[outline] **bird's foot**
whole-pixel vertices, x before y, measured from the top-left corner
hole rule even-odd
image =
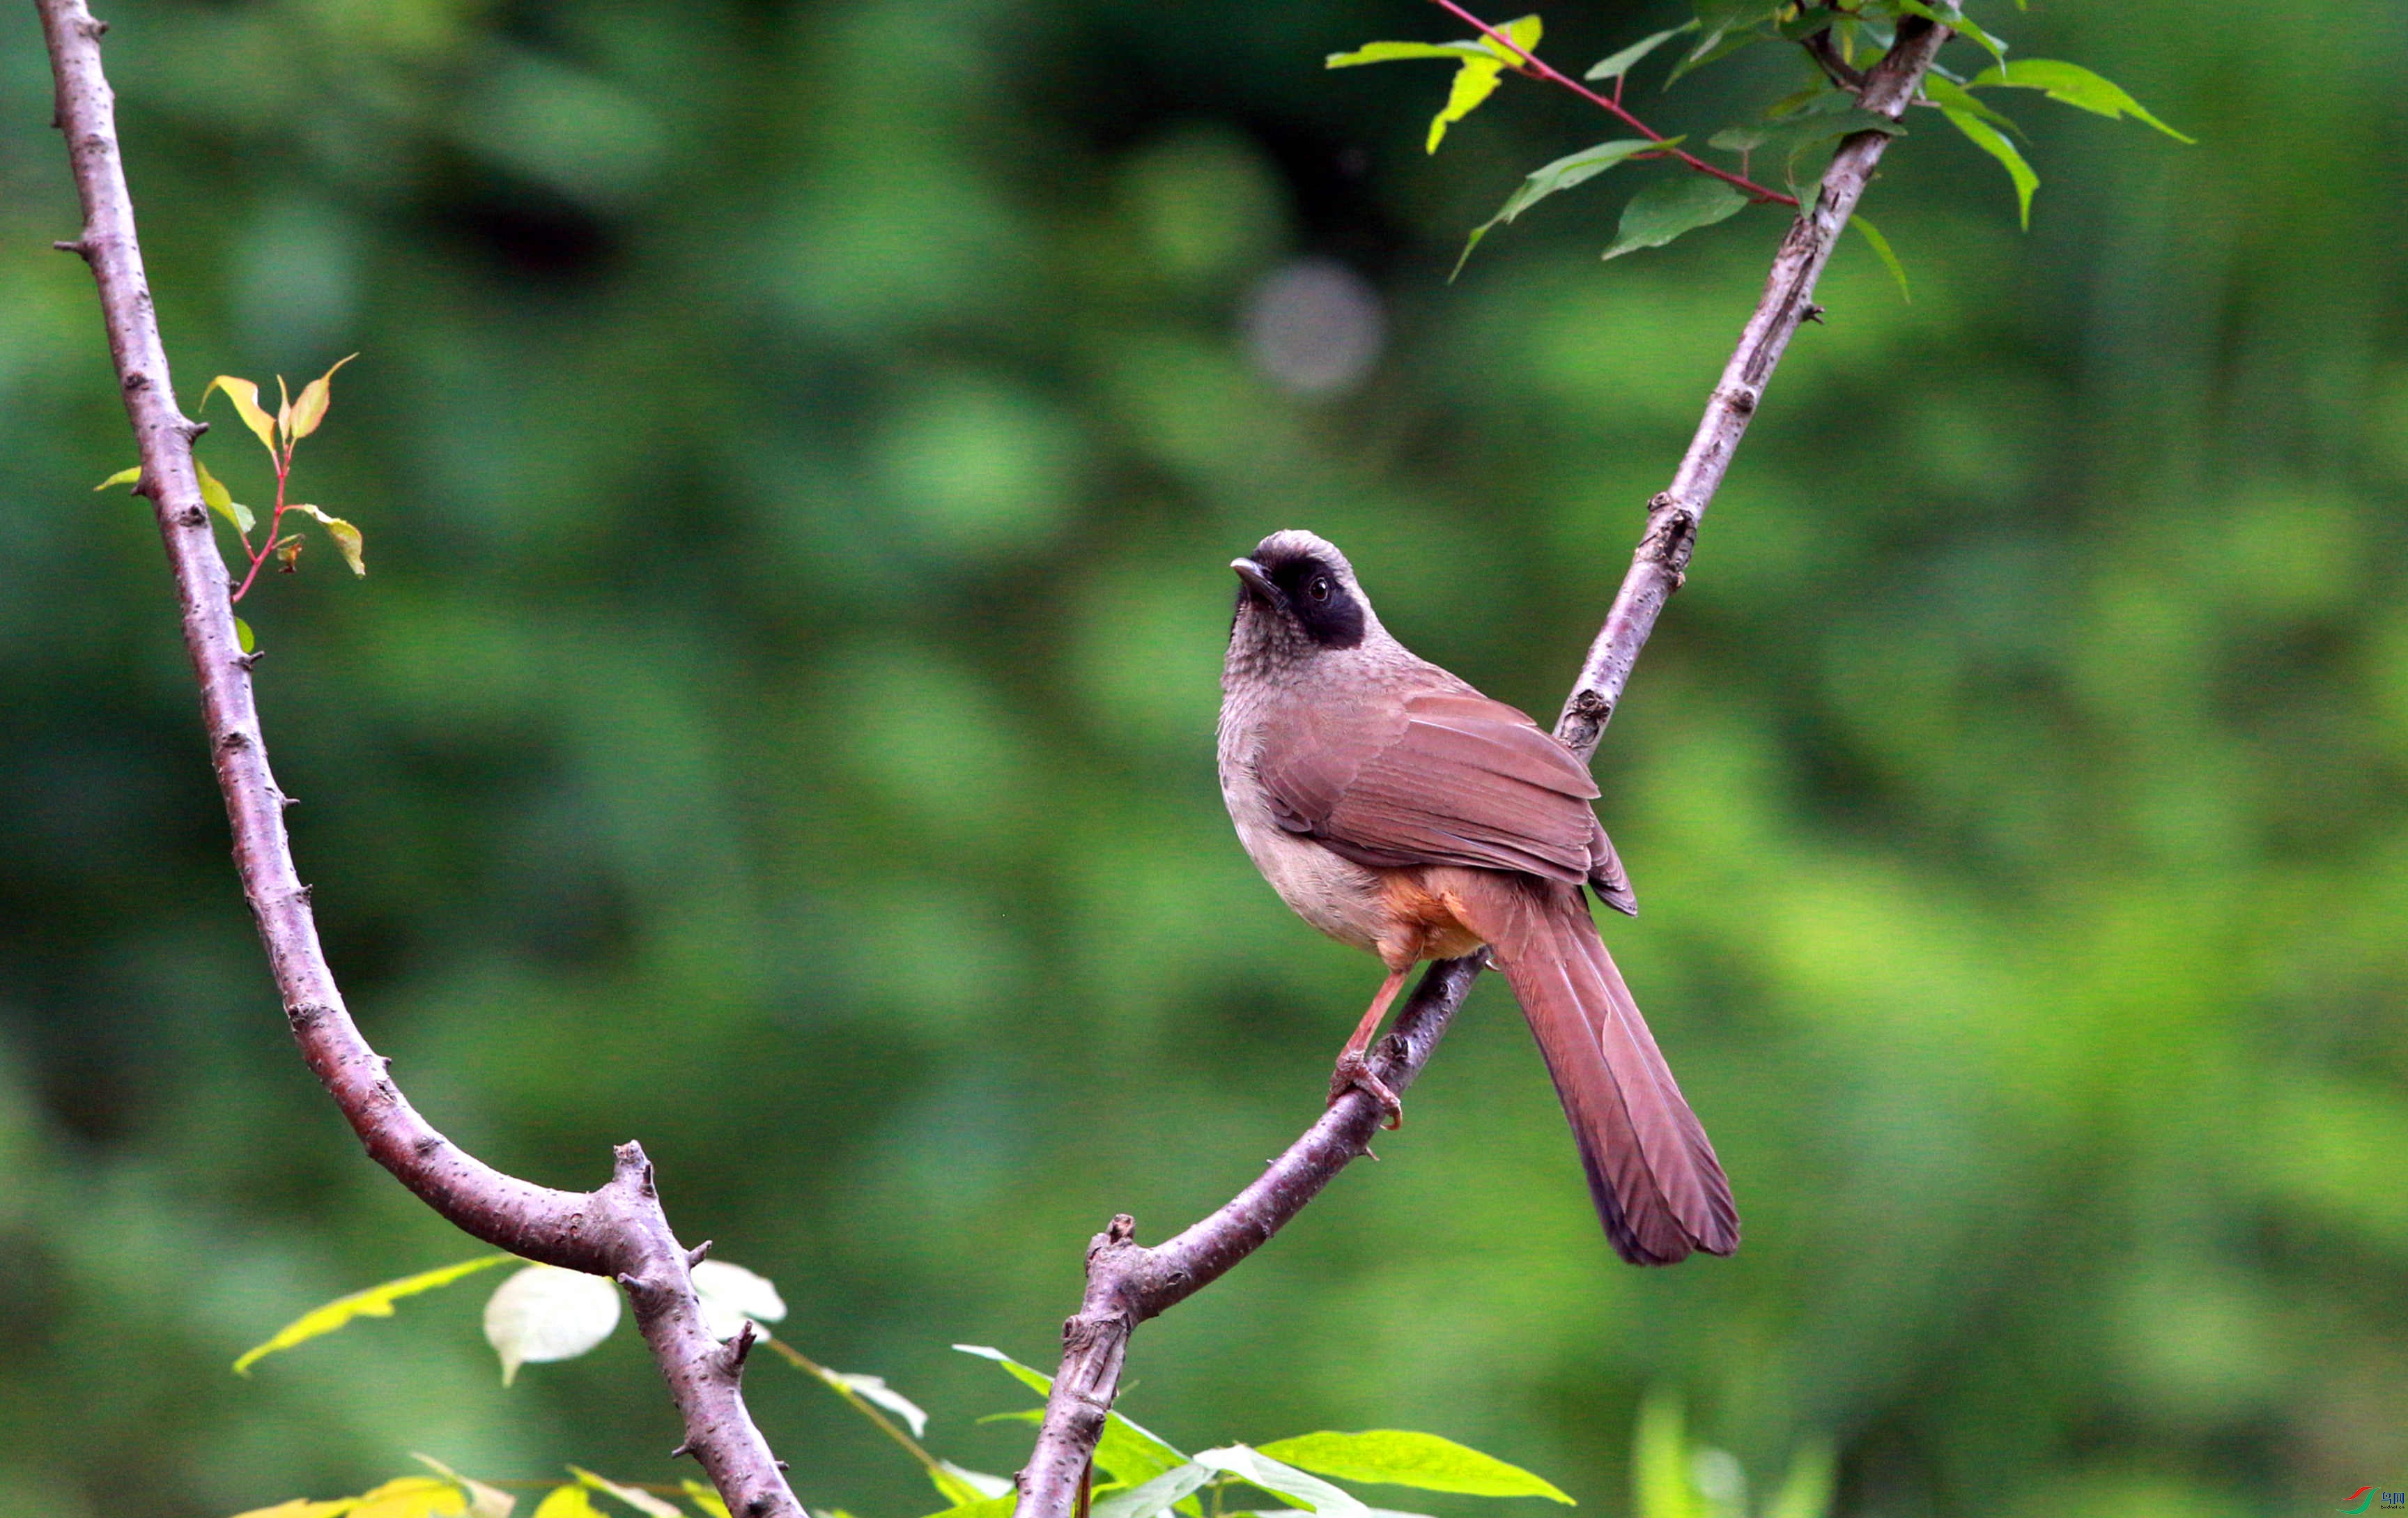
[[[1334,1105],[1351,1090],[1360,1090],[1372,1098],[1382,1109],[1382,1128],[1393,1131],[1402,1126],[1402,1107],[1400,1097],[1372,1072],[1368,1062],[1361,1054],[1341,1053],[1334,1067],[1329,1089],[1329,1104]]]

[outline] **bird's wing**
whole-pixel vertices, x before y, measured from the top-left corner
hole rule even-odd
[[[1362,864],[1389,867],[1442,863],[1516,871],[1572,884],[1591,877],[1600,831],[1588,803],[1599,791],[1584,766],[1521,712],[1467,689],[1421,691],[1398,701],[1372,701],[1329,703],[1343,710],[1302,711],[1258,755],[1255,765],[1280,824]]]

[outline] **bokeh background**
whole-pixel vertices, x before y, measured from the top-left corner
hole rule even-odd
[[[117,0],[108,47],[161,311],[187,405],[213,372],[305,378],[355,349],[299,490],[364,527],[371,575],[354,582],[320,542],[251,600],[269,737],[335,966],[419,1105],[488,1160],[562,1186],[599,1181],[614,1140],[647,1142],[681,1229],[781,1283],[794,1343],[926,1402],[940,1453],[1008,1472],[1027,1430],[972,1420],[1026,1400],[956,1339],[1047,1360],[1091,1231],[1124,1208],[1157,1237],[1221,1200],[1307,1120],[1376,967],[1296,923],[1252,874],[1219,811],[1211,740],[1233,554],[1287,525],[1340,541],[1402,638],[1499,696],[1551,716],[1756,291],[1782,220],[1759,210],[1666,251],[1599,265],[1631,169],[1541,206],[1445,282],[1460,240],[1534,164],[1613,133],[1576,104],[1518,82],[1426,156],[1438,65],[1324,73],[1326,51],[1454,28],[1405,0]],[[1911,305],[1852,238],[1766,405],[1599,759],[1603,805],[1646,910],[1606,930],[1733,1175],[1749,1234],[1739,1257],[1641,1274],[1604,1249],[1541,1065],[1501,984],[1479,991],[1393,1135],[1263,1254],[1138,1339],[1124,1409],[1189,1448],[1327,1427],[1428,1427],[1533,1467],[1604,1514],[1625,1512],[1633,1410],[1657,1386],[1766,1487],[1799,1446],[1836,1440],[1847,1514],[2206,1515],[2327,1511],[2358,1485],[2408,1487],[2408,37],[2387,0],[2131,3],[1993,14],[2024,52],[2094,64],[2201,145],[2015,96],[2044,184],[2027,236],[1997,166],[1923,114],[1867,202],[1909,265]],[[292,1051],[232,875],[157,540],[142,503],[90,488],[131,457],[85,270],[47,245],[78,226],[34,16],[0,9],[0,1511],[61,1518],[212,1515],[400,1475],[419,1449],[480,1475],[677,1479],[666,1403],[632,1333],[503,1390],[475,1324],[489,1276],[232,1378],[236,1352],[338,1292],[478,1252],[368,1165]],[[812,1507],[909,1518],[939,1505],[917,1472],[815,1383],[761,1361],[752,1399]],[[1672,129],[1722,125],[1792,87],[1801,65],[1764,52],[1640,97]],[[1546,10],[1548,55],[1577,67],[1680,12],[1607,4]],[[253,501],[266,472],[220,401],[203,457]]]

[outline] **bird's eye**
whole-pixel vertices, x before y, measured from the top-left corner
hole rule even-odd
[[[1316,576],[1308,585],[1308,595],[1314,603],[1319,604],[1327,602],[1332,595],[1332,584],[1326,576]]]

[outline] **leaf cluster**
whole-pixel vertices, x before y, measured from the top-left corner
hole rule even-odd
[[[1434,43],[1379,41],[1326,58],[1328,68],[1418,59],[1452,60],[1457,69],[1446,102],[1430,124],[1426,149],[1435,153],[1448,128],[1491,96],[1506,68],[1573,90],[1641,135],[1615,137],[1565,154],[1529,172],[1493,217],[1471,231],[1455,267],[1456,274],[1486,236],[1545,200],[1628,164],[1663,166],[1626,203],[1604,259],[1667,245],[1688,233],[1732,218],[1752,203],[1799,204],[1836,144],[1866,131],[1899,137],[1903,127],[1857,105],[1866,65],[1894,44],[1899,24],[1913,17],[1948,27],[1959,52],[1978,52],[1984,66],[1970,74],[1936,64],[1916,104],[1929,107],[2006,170],[2017,198],[2019,220],[2027,226],[2039,178],[2015,144],[2022,132],[1979,93],[2020,88],[2110,119],[2133,118],[2187,144],[2193,140],[2156,117],[2119,86],[2081,65],[2054,59],[2008,59],[2008,44],[1956,5],[1936,6],[1922,0],[1697,0],[1693,19],[1639,39],[1597,62],[1575,82],[1536,56],[1542,30],[1536,16],[1524,17],[1469,40]],[[1625,88],[1640,65],[1670,48],[1666,89],[1694,70],[1767,42],[1794,46],[1808,77],[1804,86],[1769,104],[1756,118],[1713,132],[1704,145],[1721,163],[1688,151],[1685,137],[1656,134],[1625,105]],[[1906,271],[1880,230],[1859,217],[1856,221],[1877,256],[1907,294]]]

